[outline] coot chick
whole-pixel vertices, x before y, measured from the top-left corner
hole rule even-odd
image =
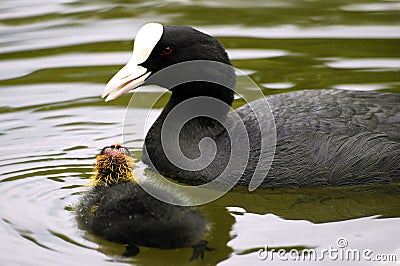
[[[263,175],[260,184],[265,187],[313,187],[394,183],[400,182],[400,94],[387,93],[328,90],[307,90],[287,93],[266,97],[274,119],[268,119],[266,99],[259,99],[230,112],[228,107],[214,108],[216,113],[214,117],[196,116],[179,129],[179,146],[168,141],[162,141],[162,131],[167,132],[166,136],[174,134],[174,121],[181,121],[186,112],[173,111],[193,99],[201,97],[218,100],[228,106],[232,104],[234,93],[230,88],[236,83],[234,69],[220,71],[216,68],[207,68],[199,63],[197,69],[190,71],[174,66],[194,60],[205,60],[232,65],[222,45],[217,39],[187,26],[165,26],[155,23],[150,23],[143,26],[136,36],[132,58],[108,83],[102,95],[108,102],[143,84],[154,84],[164,86],[172,92],[170,99],[160,115],[147,133],[143,153],[143,161],[155,170],[165,175],[189,184],[199,184],[211,181],[225,173],[224,182],[232,181],[239,185],[250,185],[255,174]],[[239,147],[238,151],[249,154],[242,161],[238,160],[227,168],[235,142],[248,138],[249,147]],[[261,145],[265,135],[276,139],[276,148],[263,149]],[[209,109],[210,104],[199,104],[185,111],[195,114]],[[194,78],[192,82],[181,82],[182,77],[189,76],[196,72],[201,72],[200,78]],[[201,75],[208,71],[211,77],[223,82],[206,82]],[[180,152],[187,158],[192,160],[195,166],[183,167],[187,163],[184,159],[178,159]],[[212,139],[215,145],[207,145],[199,141],[203,139]],[[237,133],[240,124],[245,126],[245,134]],[[207,155],[205,161],[197,160],[203,153]],[[212,162],[207,161],[208,156],[213,158]],[[167,156],[167,150],[174,156]]]
[[[117,143],[103,148],[98,156],[95,169],[96,173],[91,178],[91,188],[82,197],[76,208],[77,216],[81,226],[106,240],[127,245],[124,256],[133,256],[140,252],[138,246],[153,247],[163,249],[169,249],[189,247],[193,247],[193,254],[191,259],[203,258],[204,252],[211,250],[203,238],[207,232],[208,226],[204,216],[192,208],[168,204],[157,199],[150,195],[140,187],[132,173],[134,163],[128,149]],[[157,192],[168,198],[177,197],[160,188],[155,188]],[[174,199],[183,202],[185,199]]]

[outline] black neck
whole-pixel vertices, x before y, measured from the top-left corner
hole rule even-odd
[[[153,130],[156,128],[160,129],[167,116],[171,114],[172,115],[168,119],[172,121],[178,121],[184,117],[194,118],[190,120],[198,121],[203,127],[202,130],[203,131],[210,127],[215,127],[217,123],[216,120],[224,121],[233,101],[233,97],[234,93],[232,89],[224,87],[220,85],[206,82],[192,82],[183,84],[171,89],[172,93],[169,101],[156,121],[152,126]]]
[[[143,154],[143,159],[147,164],[152,165],[158,169],[157,164],[165,165],[168,159],[164,156],[163,148],[171,142],[162,143],[161,134],[166,134],[163,136],[176,136],[177,128],[179,128],[179,146],[171,144],[171,149],[180,148],[183,153],[188,157],[194,159],[200,155],[199,146],[199,141],[205,137],[214,138],[224,130],[224,127],[220,124],[225,122],[228,113],[233,100],[233,91],[229,88],[225,88],[220,85],[204,82],[192,82],[183,84],[178,87],[172,89],[172,94],[169,101],[158,118],[154,123],[147,134],[145,141],[145,146]],[[177,125],[184,125],[181,127],[177,127]]]

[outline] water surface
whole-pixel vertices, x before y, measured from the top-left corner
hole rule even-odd
[[[0,136],[2,147],[0,158],[0,233],[1,265],[174,265],[187,264],[192,249],[166,250],[143,248],[138,256],[127,260],[119,260],[124,247],[104,241],[78,229],[72,209],[92,172],[95,156],[101,147],[124,139],[133,152],[136,161],[140,160],[144,134],[144,115],[150,110],[148,103],[162,92],[158,87],[140,91],[142,103],[134,107],[138,118],[132,126],[135,130],[122,137],[124,116],[130,95],[106,104],[99,96],[107,80],[129,59],[134,35],[143,24],[150,22],[190,25],[219,38],[227,49],[235,67],[247,74],[262,88],[265,95],[295,90],[333,88],[400,92],[400,1],[285,0],[259,1],[123,1],[42,0],[28,1],[3,0],[0,6]],[[211,229],[207,241],[216,251],[206,254],[204,261],[193,261],[190,265],[242,265],[246,264],[291,265],[295,263],[279,260],[263,261],[258,258],[258,250],[265,247],[278,249],[337,248],[339,238],[346,239],[349,248],[362,250],[371,249],[374,254],[395,254],[400,262],[400,198],[398,184],[363,188],[346,188],[261,190],[251,194],[236,190],[200,209],[210,221]],[[298,262],[294,265],[337,265],[337,260],[327,259],[322,262]],[[241,83],[239,77],[238,92],[251,94],[253,89]],[[376,265],[376,262],[342,261],[346,265]]]

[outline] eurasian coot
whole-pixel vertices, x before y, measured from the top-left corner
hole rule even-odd
[[[194,208],[172,205],[161,201],[150,195],[140,187],[132,173],[134,165],[128,149],[118,144],[103,148],[97,157],[96,174],[92,176],[91,181],[92,188],[83,195],[76,207],[77,217],[82,227],[107,240],[127,245],[124,256],[135,256],[139,251],[138,246],[142,246],[168,249],[190,247],[194,249],[192,259],[202,258],[205,251],[210,251],[206,241],[202,239],[208,231],[208,225],[203,215]],[[175,202],[186,201],[182,198],[177,199],[178,195],[174,194],[161,188],[155,187],[155,191],[166,197],[174,197]]]
[[[234,182],[239,185],[249,185],[255,173],[262,176],[261,185],[267,187],[311,187],[374,184],[400,182],[400,94],[371,92],[328,90],[307,90],[285,93],[266,97],[269,104],[262,98],[229,112],[234,96],[235,73],[233,68],[208,67],[201,63],[205,60],[230,66],[231,62],[221,43],[213,37],[187,26],[165,26],[155,23],[148,23],[141,28],[135,40],[132,59],[109,81],[102,95],[108,102],[143,84],[156,84],[168,88],[172,93],[168,103],[147,134],[143,151],[143,161],[162,174],[190,184],[205,183],[224,175],[222,182]],[[197,98],[203,99],[181,110],[177,108]],[[267,147],[262,147],[264,137],[274,141],[267,142]],[[178,66],[194,61],[188,68]],[[266,113],[267,107],[271,110],[271,117]],[[213,99],[221,104],[213,106]],[[178,127],[173,123],[186,123]],[[213,115],[209,114],[208,109],[213,109]],[[187,112],[193,114],[189,120]]]

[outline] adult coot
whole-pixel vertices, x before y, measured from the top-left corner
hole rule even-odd
[[[374,184],[400,182],[400,94],[328,90],[308,90],[286,93],[267,97],[274,118],[262,119],[267,116],[265,99],[259,99],[230,112],[228,107],[232,104],[234,92],[229,88],[235,85],[235,74],[232,68],[208,68],[199,62],[197,67],[173,67],[195,60],[206,60],[231,66],[230,61],[222,45],[217,39],[187,26],[165,26],[155,23],[143,25],[136,37],[132,59],[109,81],[102,95],[108,102],[143,84],[157,84],[168,88],[172,93],[169,101],[158,118],[147,133],[143,153],[143,161],[164,175],[192,184],[208,182],[224,174],[223,183],[233,179],[236,184],[249,185],[255,173],[263,175],[261,184],[266,187],[308,187]],[[262,138],[275,138],[276,133],[275,156],[273,147],[262,148]],[[190,108],[178,108],[193,99],[204,97],[211,103],[198,102]],[[212,99],[218,100],[222,105],[213,108],[213,115],[209,115],[208,110],[213,103]],[[187,122],[180,127],[178,136],[174,123]],[[193,113],[192,119],[185,120],[189,111]],[[213,82],[202,79],[205,73]],[[236,142],[243,142],[238,148],[233,149]],[[176,135],[177,142],[172,138],[168,139],[169,135]],[[241,124],[245,127],[244,133],[239,130]],[[248,138],[247,147],[242,140]],[[241,151],[246,155],[239,159]],[[197,78],[195,73],[202,73]],[[189,76],[192,80],[184,79]]]
[[[204,251],[212,250],[207,245],[206,241],[202,240],[207,231],[207,223],[204,217],[197,211],[188,207],[171,205],[154,198],[141,188],[136,181],[132,173],[134,165],[128,149],[118,144],[104,147],[97,157],[97,163],[95,168],[96,174],[92,176],[91,181],[92,188],[85,193],[76,207],[77,217],[82,227],[107,240],[127,245],[124,256],[135,256],[139,251],[138,246],[154,247],[164,249],[190,247],[194,249],[192,259],[203,258]],[[164,198],[179,197],[159,188],[155,188],[156,192],[162,194]],[[175,201],[184,201],[184,199],[175,199]]]

